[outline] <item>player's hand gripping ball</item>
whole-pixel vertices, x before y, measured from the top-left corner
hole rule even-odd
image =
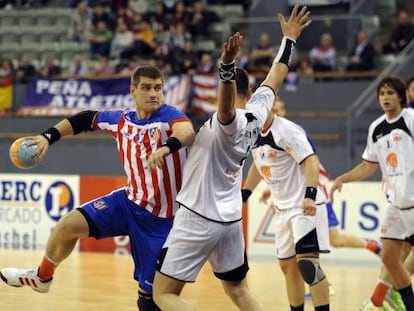
[[[28,146],[29,140],[23,138],[19,138],[14,141],[10,147],[9,154],[12,163],[17,167],[21,169],[27,169],[31,168],[37,164],[37,157],[33,157],[33,152],[37,149],[37,145]]]

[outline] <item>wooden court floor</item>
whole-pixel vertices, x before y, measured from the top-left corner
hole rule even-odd
[[[27,287],[21,288],[12,288],[0,281],[0,311],[90,311],[94,310],[109,311],[136,311],[137,286],[132,277],[133,265],[130,256],[101,253],[74,253],[59,266],[50,292],[46,294],[37,293]],[[323,266],[335,291],[335,295],[331,297],[331,310],[340,311],[357,311],[362,301],[368,298],[378,277],[378,266],[338,265],[330,263]],[[283,277],[276,263],[251,261],[248,279],[251,289],[262,303],[264,311],[285,310],[290,310],[286,296]],[[183,296],[201,311],[227,311],[237,310],[223,292],[220,283],[211,272],[207,264],[199,276],[196,283],[187,285],[184,289]],[[24,251],[0,250],[0,267],[31,267],[37,265],[43,254],[43,251]],[[313,310],[311,303],[307,302],[305,310]]]

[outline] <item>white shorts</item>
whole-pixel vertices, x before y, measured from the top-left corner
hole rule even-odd
[[[276,221],[275,237],[276,255],[278,259],[285,259],[290,258],[296,255],[296,251],[295,247],[297,242],[303,237],[316,228],[317,240],[319,248],[319,252],[324,253],[330,252],[329,230],[328,225],[327,210],[325,204],[317,205],[317,211],[315,216],[304,216],[301,207],[284,210],[275,209],[275,223]]]
[[[390,239],[403,240],[414,235],[414,208],[406,209],[400,209],[389,204],[386,208],[381,228],[381,238],[386,238]]]
[[[245,253],[242,222],[226,223],[213,222],[202,217],[182,206],[176,213],[173,226],[163,248],[167,248],[166,253],[161,265],[158,269],[161,273],[184,282],[194,282],[203,265],[208,259],[214,273],[223,273],[228,272],[242,266],[245,261]]]

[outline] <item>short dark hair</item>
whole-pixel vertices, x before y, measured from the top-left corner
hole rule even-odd
[[[401,100],[400,105],[402,106],[400,107],[405,107],[407,102],[406,91],[406,87],[404,83],[400,78],[389,76],[387,76],[380,81],[377,87],[377,98],[378,98],[381,87],[382,88],[385,86],[391,87],[393,89],[397,92],[398,96]]]
[[[131,84],[136,85],[138,85],[141,77],[145,77],[153,79],[157,79],[161,78],[163,83],[164,81],[163,75],[162,73],[157,67],[151,66],[143,66],[136,68],[132,75],[131,80]]]
[[[408,78],[405,85],[406,87],[407,90],[414,81],[414,76],[413,76],[409,78]]]
[[[249,86],[249,77],[247,71],[241,68],[236,68],[236,82],[237,94],[240,96],[247,98],[249,94],[250,87]]]

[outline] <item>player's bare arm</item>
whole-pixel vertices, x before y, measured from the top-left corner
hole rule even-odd
[[[374,174],[377,169],[379,165],[376,163],[366,161],[362,161],[362,162],[353,168],[352,170],[345,173],[336,178],[330,188],[329,196],[330,202],[334,203],[334,193],[337,189],[341,193],[343,183],[348,183],[348,182],[364,180]]]
[[[314,154],[305,159],[302,165],[304,166],[304,172],[306,180],[306,190],[305,197],[302,204],[303,212],[306,215],[310,215],[312,216],[316,214],[316,205],[315,201],[317,192],[317,188],[319,177],[319,161],[318,157]]]
[[[288,20],[286,21],[283,15],[279,12],[277,15],[283,35],[284,36],[278,53],[273,63],[271,68],[262,84],[270,87],[277,93],[283,82],[286,74],[287,74],[296,41],[304,30],[311,24],[311,20],[309,19],[310,13],[305,5],[299,11],[299,6],[295,5]]]
[[[41,162],[44,158],[48,150],[50,145],[57,141],[62,137],[66,137],[75,135],[83,131],[87,131],[92,130],[92,122],[96,111],[84,111],[62,120],[41,134],[39,135],[27,137],[31,140],[30,145],[37,145],[38,147],[33,155],[37,158],[37,162]]]
[[[221,58],[221,63],[219,67],[219,74],[220,78],[217,102],[218,100],[218,119],[221,124],[229,124],[234,118],[236,110],[235,108],[236,90],[236,85],[234,81],[235,77],[234,59],[238,52],[241,45],[242,35],[238,32],[230,37],[226,43],[224,43]]]
[[[171,149],[179,148],[178,149],[182,146],[186,146],[192,143],[195,137],[195,132],[192,123],[189,121],[185,121],[181,122],[178,122],[174,124],[172,129],[172,133],[169,139],[170,142],[165,143],[152,154],[150,156],[148,160],[148,165],[151,170],[153,170],[157,168],[161,168],[164,163],[164,158],[172,152],[175,152]],[[169,143],[175,145],[168,145]]]

